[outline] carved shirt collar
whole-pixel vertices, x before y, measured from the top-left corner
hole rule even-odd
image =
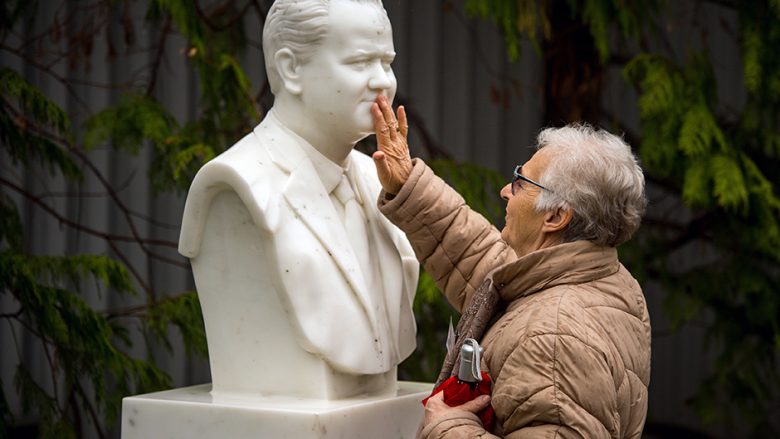
[[[311,162],[327,193],[332,193],[339,183],[343,174],[349,175],[348,171],[350,167],[351,157],[349,156],[345,159],[343,167],[330,160],[320,152],[306,140],[295,133],[282,123],[273,111],[269,111],[268,117],[273,117],[276,124],[285,130],[290,136],[296,140],[298,145],[303,153]]]

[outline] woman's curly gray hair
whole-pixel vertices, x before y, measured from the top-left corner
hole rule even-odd
[[[574,124],[559,128],[546,128],[537,137],[537,149],[556,150],[546,170],[540,178],[540,183],[551,190],[542,191],[536,201],[535,207],[537,211],[546,211],[558,208],[568,208],[572,210],[573,218],[564,233],[564,242],[587,240],[599,245],[616,246],[630,239],[639,226],[647,204],[644,175],[640,166],[629,145],[621,138],[601,129],[597,129],[587,124]]]

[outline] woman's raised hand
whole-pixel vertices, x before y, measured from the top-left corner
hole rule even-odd
[[[404,107],[400,105],[397,112],[397,120],[387,96],[379,95],[371,109],[377,141],[377,150],[372,156],[374,160],[380,182],[384,190],[390,194],[397,194],[410,175],[412,168],[412,164],[407,142],[408,125]]]

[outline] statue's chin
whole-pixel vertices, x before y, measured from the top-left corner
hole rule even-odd
[[[355,133],[354,139],[354,143],[356,143],[371,135],[375,134],[374,126],[373,125],[373,121],[370,121],[370,123],[363,123],[356,127],[354,131]]]
[[[370,135],[374,134],[372,129],[371,131],[362,132],[354,137],[355,141],[354,139],[352,142],[353,147],[359,142],[364,139]]]

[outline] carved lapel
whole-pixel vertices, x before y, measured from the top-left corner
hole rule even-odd
[[[369,291],[343,226],[329,196],[317,175],[312,163],[296,144],[299,140],[293,137],[277,125],[278,121],[262,129],[265,123],[254,130],[262,145],[266,147],[275,164],[290,174],[282,190],[283,198],[295,213],[297,219],[306,225],[317,238],[333,259],[348,282],[368,316],[373,315],[368,297]],[[374,319],[370,318],[373,326]]]

